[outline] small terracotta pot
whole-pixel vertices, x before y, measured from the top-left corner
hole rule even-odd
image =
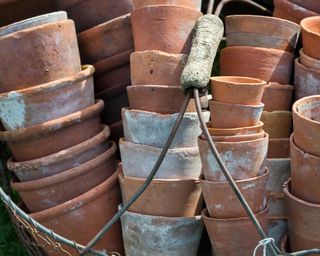
[[[254,15],[232,15],[227,17],[226,18],[226,28],[227,46],[249,46],[256,47],[271,48],[291,52],[293,52],[299,37],[300,31],[300,26],[292,22],[278,18]]]
[[[101,131],[100,114],[104,106],[103,101],[97,101],[96,104],[85,109],[60,118],[56,119],[28,128],[5,132],[0,132],[0,141],[6,141],[16,161],[25,161],[39,158],[53,154],[78,144],[92,137]]]
[[[273,238],[275,243],[282,251],[284,253],[287,251],[282,249],[285,247],[282,248],[282,241],[285,236],[287,236],[288,230],[288,225],[287,220],[279,219],[270,219],[269,222],[269,226],[268,233],[269,237]]]
[[[216,255],[223,256],[234,256],[236,251],[236,256],[246,256],[251,255],[261,239],[254,225],[249,217],[236,218],[220,219],[212,218],[208,217],[208,213],[207,209],[204,209],[201,215],[203,219],[204,223],[209,235],[211,243]],[[266,209],[260,212],[255,215],[264,231],[267,232],[268,228],[268,207]],[[260,249],[257,255],[262,255]]]
[[[267,158],[289,158],[290,156],[290,147],[289,138],[277,138],[273,139],[269,139],[268,152]]]
[[[293,117],[294,137],[295,144],[302,150],[308,153],[316,156],[320,156],[320,141],[318,140],[320,131],[320,96],[318,95],[303,98],[295,102],[292,108]]]
[[[283,85],[275,82],[271,82],[266,86],[263,94],[262,101],[265,105],[264,110],[267,111],[274,111],[283,110],[287,111],[291,110],[291,105],[293,96],[293,92],[294,88],[292,85]]]
[[[201,172],[201,163],[197,146],[196,147],[182,148],[169,149],[155,177],[157,179],[198,179]],[[121,138],[119,144],[122,162],[123,174],[126,176],[141,178],[146,178],[151,171],[159,156],[162,149],[160,148],[132,143],[125,140]]]
[[[314,69],[319,70],[320,68],[320,60],[313,58],[304,53],[303,47],[299,52],[300,56],[299,60],[300,60],[301,65],[305,66],[305,67]]]
[[[130,59],[131,73],[131,77],[132,85],[143,85],[147,84],[164,85],[180,86],[180,82],[181,74],[185,65],[187,61],[187,55],[183,54],[170,54],[165,52],[154,50],[146,50],[148,51],[135,52],[131,54]]]
[[[196,9],[200,11],[201,10],[201,6],[202,0],[133,0],[134,8],[135,9],[136,9],[152,5],[177,5],[191,8]]]
[[[309,17],[302,20],[300,24],[301,26],[302,31],[303,51],[309,56],[316,59],[320,59],[320,46],[319,48],[320,42],[320,33],[319,29],[320,21],[320,17],[315,16],[317,17]]]
[[[201,237],[202,236],[203,224],[202,220],[200,216],[190,217],[168,217],[144,215],[127,211],[121,216],[121,221],[125,251],[126,255],[138,255],[145,256],[156,255],[197,256]]]
[[[267,82],[277,82],[283,84],[289,84],[290,82],[292,69],[293,59],[292,53],[280,50],[257,47],[239,46],[232,46],[223,49],[221,53],[220,68],[221,75],[226,76],[247,76],[261,79]],[[256,66],[252,63],[258,64]]]
[[[279,138],[289,138],[292,131],[292,112],[290,111],[273,111],[271,112],[263,111],[261,118],[261,120],[264,124],[264,129],[269,135],[270,139]]]
[[[292,251],[297,251],[309,249],[318,248],[320,241],[320,232],[319,234],[320,226],[319,218],[320,212],[320,204],[312,204],[308,202],[302,200],[294,196],[291,191],[291,183],[290,178],[284,185],[284,191],[286,195],[286,201],[288,216],[289,233],[290,245]]]
[[[216,142],[215,145],[224,163],[235,180],[240,180],[253,178],[264,173],[265,169],[265,164],[268,147],[268,135],[266,134],[264,138],[250,141],[234,142]],[[207,141],[200,138],[199,136],[198,142],[203,172],[205,179],[218,182],[224,182],[226,179],[209,148]]]
[[[31,214],[31,217],[43,225],[61,235],[71,240],[74,240],[81,244],[85,244],[92,239],[113,216],[117,211],[117,206],[121,201],[121,194],[117,178],[119,172],[115,172],[114,174],[101,184],[87,192],[75,198],[57,206],[43,211]],[[118,221],[99,242],[94,248],[97,250],[105,250],[123,253],[123,246],[120,223]],[[42,242],[44,246],[46,254],[50,256],[57,255],[54,247],[48,246],[46,242]],[[66,246],[62,246],[65,250],[74,255],[78,253],[76,250]]]
[[[2,93],[25,88],[49,82],[66,77],[72,76],[81,70],[79,54],[76,35],[73,21],[66,20],[42,25],[19,31],[0,37],[0,92]]]
[[[241,135],[223,136],[211,136],[212,140],[215,142],[237,142],[255,140],[261,138],[263,138],[265,135],[265,131],[262,130],[261,132],[257,133]],[[206,138],[204,134],[202,132],[201,137],[201,138],[205,140]]]
[[[309,10],[319,13],[320,13],[320,7],[318,3],[313,0],[290,0],[290,2],[294,3]]]
[[[132,12],[132,24],[134,43],[136,51],[153,50],[158,50],[170,53],[183,53],[188,54],[191,46],[191,33],[196,22],[202,15],[202,13],[194,9],[181,6],[167,5],[156,5],[152,6],[149,6],[137,9]]]
[[[247,77],[227,76],[219,76],[210,78],[211,90],[212,96],[212,100],[220,102],[233,104],[254,105],[260,105],[264,89],[267,83],[261,80]]]
[[[230,218],[247,217],[248,215],[228,182],[214,182],[201,179],[201,186],[208,211],[210,216],[214,218]],[[264,174],[250,179],[240,180],[236,181],[237,185],[250,207],[255,214],[261,211],[266,208],[267,197],[266,186],[269,174],[268,169]]]
[[[212,127],[217,128],[232,128],[249,126],[253,126],[258,124],[260,120],[264,105],[264,104],[260,103],[259,105],[248,105],[234,104],[224,103],[216,101],[210,101],[210,107],[211,119]]]
[[[264,123],[260,121],[259,122],[257,125],[245,127],[231,128],[213,128],[211,124],[212,123],[206,123],[210,135],[215,136],[226,136],[245,135],[249,135],[261,132],[264,125]]]

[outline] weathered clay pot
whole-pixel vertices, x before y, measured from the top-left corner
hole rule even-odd
[[[305,152],[297,147],[294,140],[294,133],[290,138],[290,144],[291,164],[292,168],[291,175],[292,178],[291,183],[291,193],[301,199],[311,203],[320,204],[320,192],[319,185],[320,180],[319,171],[320,161],[320,157],[314,156]]]
[[[295,102],[292,108],[293,117],[294,137],[294,141],[298,148],[299,148],[307,153],[317,156],[320,156],[320,143],[319,139],[320,127],[320,96],[318,95],[303,98]]]
[[[268,233],[269,237],[273,238],[276,245],[280,248],[282,243],[283,238],[287,235],[288,231],[288,225],[287,220],[279,219],[270,219],[269,222],[269,226]],[[284,250],[281,252],[285,252],[285,250]]]
[[[162,148],[166,141],[177,118],[178,113],[165,115],[157,113],[125,108],[126,109],[122,109],[122,117],[124,128],[124,136],[125,140],[130,142]],[[197,147],[197,138],[201,131],[200,125],[197,114],[192,112],[188,113],[185,113],[177,133],[170,147],[172,148],[176,148]],[[210,114],[207,110],[203,115],[208,122]]]
[[[40,158],[63,150],[78,144],[92,137],[101,131],[100,114],[104,105],[102,101],[97,101],[97,103],[85,109],[60,118],[56,119],[28,128],[21,129],[13,131],[0,132],[0,141],[6,141],[16,161],[25,161]]]
[[[7,93],[0,94],[0,116],[1,122],[5,130],[15,130],[29,127],[67,115],[86,108],[94,104],[94,93],[93,76],[94,70],[93,66],[84,66],[82,71],[71,76],[36,86]],[[70,99],[72,99],[72,104],[70,104]]]
[[[119,140],[124,136],[123,131],[123,125],[122,121],[120,121],[115,123],[114,123],[109,126],[111,130],[111,134],[110,139],[111,139],[116,142],[117,145],[119,145]],[[120,155],[119,151],[117,152],[118,158],[119,159],[120,159],[119,155]]]
[[[289,158],[290,156],[290,147],[289,138],[277,138],[273,139],[269,139],[268,152],[267,158]]]
[[[320,21],[320,17],[316,16],[317,17],[309,17],[302,20],[300,24],[301,25],[302,33],[303,49],[304,53],[311,57],[316,59],[320,59],[320,46],[319,48],[320,42],[320,33],[319,29]]]
[[[212,98],[211,100],[220,102],[233,104],[254,105],[260,105],[264,89],[267,83],[261,80],[247,77],[227,76],[219,76],[217,77],[213,77],[210,79]]]
[[[73,75],[81,70],[79,54],[76,35],[73,21],[66,20],[42,25],[19,31],[0,37],[0,92],[7,92],[25,88],[49,82]]]
[[[148,51],[135,52],[131,54],[130,59],[131,73],[131,77],[132,85],[141,85],[148,84],[163,85],[167,85],[180,86],[180,82],[181,74],[185,65],[187,61],[187,55],[183,54],[170,54],[165,52],[154,50],[146,50]]]
[[[274,82],[270,82],[266,87],[263,94],[262,101],[265,104],[264,109],[266,111],[274,111],[283,110],[287,111],[291,110],[291,104],[293,96],[293,92],[294,88],[292,85],[284,85]]]
[[[71,240],[74,240],[81,244],[87,244],[113,216],[117,211],[117,206],[121,201],[121,194],[117,178],[119,172],[115,172],[114,174],[101,184],[87,192],[75,198],[55,207],[39,212],[31,214],[31,217],[43,225],[61,235]],[[122,254],[123,252],[123,246],[120,223],[120,221],[111,227],[111,229],[93,249],[108,251],[116,251]],[[49,256],[57,255],[53,247],[43,244],[46,252]],[[79,253],[70,247],[62,247],[66,250],[74,255]]]
[[[214,218],[230,218],[247,217],[248,215],[228,182],[214,182],[201,179],[201,186],[208,211],[210,216]],[[250,179],[241,180],[235,181],[238,187],[254,213],[257,213],[261,211],[266,208],[267,197],[266,186],[269,174],[268,169],[264,174]]]
[[[293,60],[293,55],[288,52],[280,50],[259,47],[237,46],[232,46],[223,49],[221,53],[220,68],[221,75],[226,76],[247,76],[261,79],[267,82],[278,82],[282,84],[290,84]]]
[[[249,126],[253,126],[258,124],[260,120],[264,105],[262,102],[258,105],[248,105],[236,104],[224,103],[216,101],[210,101],[210,107],[211,119],[212,127],[217,128],[232,128]]]
[[[76,27],[78,33],[115,18],[117,17],[131,12],[133,8],[132,0],[120,0],[116,1],[104,0],[92,0],[88,1],[84,0],[67,0],[69,1],[61,0],[55,0],[57,5],[58,9],[67,11],[69,18],[75,21]]]
[[[231,128],[213,128],[211,124],[211,121],[210,123],[206,123],[210,135],[215,136],[227,136],[244,135],[248,135],[257,133],[261,132],[264,125],[263,122],[259,121],[259,122],[257,125],[245,127]]]
[[[210,238],[212,246],[214,249],[216,255],[223,256],[234,256],[236,251],[236,256],[245,256],[252,255],[254,249],[257,245],[261,239],[254,225],[249,217],[235,218],[221,219],[217,219],[208,217],[208,213],[207,209],[204,209],[201,215]],[[265,232],[267,232],[268,228],[268,207],[266,209],[260,212],[255,215]],[[258,256],[262,255],[258,249]]]
[[[254,15],[233,15],[226,17],[226,28],[227,46],[247,46],[269,48],[293,52],[299,37],[300,31],[300,26],[292,22],[278,18]]]
[[[265,135],[265,131],[262,130],[261,132],[257,133],[240,135],[224,136],[211,136],[212,140],[215,142],[237,142],[255,140],[261,138],[263,138]],[[201,137],[202,139],[206,139],[205,135],[202,132]]]
[[[191,33],[196,22],[202,13],[194,9],[181,6],[167,5],[156,5],[154,6],[149,6],[137,9],[132,12],[132,24],[134,43],[136,51],[153,50],[158,50],[170,53],[183,53],[188,54],[191,46]]]
[[[309,10],[319,13],[320,13],[320,7],[318,3],[316,1],[312,0],[290,0],[290,2],[294,3]]]
[[[304,53],[303,47],[299,52],[300,56],[299,60],[301,65],[305,66],[305,67],[314,69],[319,70],[320,68],[320,60],[313,58]]]
[[[216,142],[215,145],[224,163],[235,180],[239,180],[253,178],[264,173],[265,169],[265,164],[268,147],[268,134],[266,134],[264,138],[250,141],[234,142]],[[199,137],[198,141],[200,157],[201,158],[203,173],[206,180],[222,182],[226,181],[225,177],[209,148],[207,141],[202,139]]]
[[[145,256],[156,255],[197,256],[198,249],[203,229],[203,223],[200,216],[190,217],[168,217],[144,215],[127,211],[121,216],[121,221],[125,251],[126,255],[138,255]]]
[[[202,0],[133,0],[134,8],[135,9],[136,9],[152,5],[177,5],[192,8],[196,9],[200,11],[201,10],[201,6]]]
[[[292,194],[290,186],[290,178],[284,185],[284,191],[286,195],[286,201],[288,216],[289,233],[290,245],[292,251],[297,251],[309,249],[318,248],[320,241],[320,232],[319,234],[320,226],[319,218],[320,212],[320,204],[312,204],[308,202],[302,200],[296,197]]]
[[[157,179],[198,179],[201,172],[201,163],[197,146],[188,148],[181,148],[169,149],[167,154],[162,163],[155,177]],[[160,148],[144,145],[137,144],[120,139],[120,143],[119,144],[122,162],[123,172],[125,176],[141,178],[146,178],[151,171],[159,156],[162,149]]]
[[[269,135],[270,139],[279,138],[289,138],[292,130],[292,112],[290,111],[274,111],[270,112],[266,111],[263,111],[261,118],[261,120],[264,124],[264,129]]]

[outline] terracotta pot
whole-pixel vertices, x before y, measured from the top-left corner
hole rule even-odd
[[[227,136],[244,135],[248,135],[252,134],[259,133],[261,132],[264,125],[263,122],[259,121],[259,122],[257,125],[245,127],[231,128],[213,128],[210,122],[206,124],[210,135],[215,136]]]
[[[88,107],[94,104],[94,93],[93,76],[94,70],[93,66],[84,66],[82,71],[71,76],[36,86],[7,93],[0,94],[0,118],[5,130],[15,130],[29,127],[67,115]],[[70,99],[72,99],[72,104],[70,104]],[[15,118],[12,118],[13,114]]]
[[[183,54],[170,54],[165,52],[154,50],[148,50],[146,51],[136,52],[132,53],[130,57],[131,75],[132,85],[143,85],[147,84],[164,85],[180,86],[180,82],[181,74],[185,65],[187,61],[187,55]]]
[[[69,20],[65,20],[29,28],[9,34],[0,38],[0,92],[2,93],[25,88],[49,82],[73,75],[81,70],[79,54],[76,35],[73,21]],[[19,70],[19,75],[16,74]]]
[[[290,0],[290,2],[294,3],[309,10],[319,13],[320,13],[320,7],[318,3],[312,0]]]
[[[299,58],[301,65],[305,66],[305,67],[314,69],[319,70],[320,68],[320,60],[313,58],[304,53],[304,51],[302,47],[299,52],[300,58]]]
[[[124,132],[125,140],[130,142],[162,148],[166,141],[177,118],[178,113],[165,115],[153,112],[142,111],[133,109],[124,108],[122,111],[122,118],[124,126]],[[197,147],[197,138],[201,131],[200,125],[197,114],[191,112],[185,114],[177,133],[172,142],[170,148],[176,148]],[[207,122],[211,114],[207,111],[202,113]]]
[[[117,206],[121,201],[121,194],[117,178],[119,172],[115,172],[114,174],[101,184],[87,192],[75,198],[55,207],[39,212],[32,214],[30,216],[43,225],[61,235],[71,240],[74,240],[81,244],[87,244],[113,216],[117,211]],[[123,252],[123,246],[120,223],[118,221],[94,248],[95,250],[112,251],[116,251],[122,254]],[[48,256],[56,255],[56,252],[53,247],[49,246],[44,242],[42,242]],[[70,247],[63,246],[63,248],[74,255],[79,253]]]
[[[277,219],[271,219],[270,218],[269,223],[268,235],[274,239],[275,243],[278,247],[282,249],[281,246],[282,241],[285,236],[287,235],[288,231],[288,225],[287,220]],[[282,252],[286,252],[284,249]]]
[[[299,37],[300,31],[300,26],[292,22],[278,18],[253,15],[232,15],[227,17],[226,18],[226,26],[227,46],[249,46],[256,47],[271,48],[291,52],[293,52]]]
[[[158,50],[170,53],[183,53],[188,54],[191,46],[192,32],[194,26],[196,22],[202,15],[202,13],[194,9],[181,6],[165,5],[156,5],[154,6],[149,6],[137,9],[132,12],[132,24],[134,43],[136,51],[153,50]]]
[[[319,54],[320,48],[319,46],[320,42],[320,30],[319,32],[320,17],[310,17],[303,19],[300,24],[302,31],[303,51],[309,56],[316,59],[320,59],[320,52]]]
[[[93,0],[89,1],[81,0],[71,0],[67,1],[63,0],[55,0],[57,5],[58,9],[67,11],[69,18],[75,21],[76,27],[78,33],[110,20],[122,15],[126,14],[131,12],[133,8],[132,0],[121,0],[117,1],[103,0]]]
[[[319,136],[320,128],[320,98],[319,94],[314,96],[310,96],[299,100],[295,102],[292,108],[293,117],[294,137],[295,144],[299,148],[307,153],[317,156],[320,156],[320,141],[318,140]]]
[[[169,149],[155,177],[157,179],[198,179],[201,172],[201,163],[197,146],[196,147],[182,148]],[[154,166],[162,150],[161,148],[137,144],[120,139],[120,143],[119,144],[122,162],[123,172],[125,176],[141,178],[146,178],[149,174]]]
[[[250,179],[263,174],[265,170],[265,164],[268,147],[268,134],[266,134],[264,138],[250,141],[232,142],[216,142],[215,144],[222,159],[232,176],[235,180]],[[203,173],[206,180],[221,182],[227,181],[209,148],[207,141],[200,138],[198,139],[199,151],[202,164]]]
[[[139,198],[129,209],[129,211],[136,213],[158,216],[175,217],[193,217],[201,212],[203,200],[201,193],[200,180],[172,179],[154,179],[143,194]],[[142,178],[136,178],[127,176],[125,177],[120,173],[119,178],[123,202],[127,202],[142,185],[146,180]]]
[[[25,161],[40,158],[55,153],[73,146],[91,138],[99,132],[101,131],[101,127],[99,114],[102,110],[104,105],[102,101],[97,101],[96,104],[85,109],[60,118],[56,119],[28,128],[5,132],[0,132],[0,141],[6,141],[16,161]]]
[[[263,138],[265,135],[265,131],[262,130],[261,132],[257,133],[241,135],[223,136],[211,136],[212,140],[215,142],[239,142],[244,141],[255,140],[261,138]],[[201,138],[205,140],[206,138],[204,134],[202,132],[201,137]]]
[[[191,8],[196,9],[200,11],[201,10],[201,6],[202,0],[133,0],[134,8],[135,9],[136,9],[152,5],[177,5]]]
[[[78,35],[79,48],[81,53],[82,61],[85,63],[94,63],[101,60],[115,55],[126,51],[134,48],[133,44],[133,40],[131,26],[131,22],[130,13],[122,16],[118,17],[104,23],[98,25],[79,34]]]
[[[282,84],[290,84],[293,60],[293,55],[288,52],[280,50],[257,47],[239,46],[232,46],[223,49],[221,53],[220,68],[221,75],[226,76],[247,76],[261,79],[267,82],[278,82]]]
[[[117,145],[119,145],[119,140],[124,136],[123,133],[123,125],[122,121],[120,121],[115,123],[114,123],[109,126],[111,130],[111,135],[110,139],[111,139],[116,142]],[[120,158],[120,154],[118,150],[117,155],[119,160]]]
[[[271,82],[266,86],[263,94],[262,101],[265,105],[264,110],[267,111],[273,111],[284,110],[286,111],[291,110],[291,105],[293,96],[293,92],[294,88],[292,85],[283,85],[275,82]]]
[[[203,229],[203,223],[200,216],[190,217],[168,217],[144,215],[127,211],[121,216],[121,221],[125,251],[126,255],[138,255],[145,256],[156,255],[197,256],[198,249]]]
[[[216,255],[223,256],[234,256],[236,251],[236,256],[247,256],[252,254],[255,248],[261,239],[254,225],[249,217],[221,219],[217,219],[208,217],[208,213],[207,209],[204,209],[201,215],[210,238],[212,246],[214,249]],[[268,208],[255,215],[265,232],[268,230]],[[262,251],[260,248],[257,255],[262,255]]]
[[[96,157],[106,151],[110,145],[106,142],[110,135],[110,130],[108,126],[104,126],[101,132],[89,139],[79,144],[69,148],[47,156],[33,160],[21,162],[16,162],[12,159],[8,159],[7,165],[8,169],[9,169],[15,173],[19,180],[23,182],[43,178],[57,174],[66,170],[74,168]]]
[[[289,138],[292,130],[292,112],[290,111],[274,111],[270,112],[266,111],[263,111],[261,118],[261,120],[264,124],[264,129],[269,135],[270,139],[279,138]]]
[[[277,138],[273,139],[269,139],[268,149],[268,153],[267,157],[270,158],[289,158],[290,156],[290,147],[289,138]]]
[[[248,105],[236,104],[224,103],[216,101],[210,101],[210,107],[211,119],[212,127],[217,128],[232,128],[249,126],[253,126],[258,124],[260,120],[264,105],[264,104],[260,103],[259,105]]]
[[[290,246],[292,251],[297,251],[309,249],[318,248],[320,241],[320,232],[319,234],[320,226],[319,218],[320,212],[320,204],[312,204],[308,202],[302,200],[296,197],[292,194],[290,186],[290,178],[284,185],[284,191],[286,195],[286,201],[288,216],[289,236],[290,242]]]
[[[247,217],[248,215],[228,182],[215,182],[201,179],[201,186],[209,215],[214,218],[230,218]],[[267,169],[264,174],[250,179],[240,180],[236,181],[236,183],[253,212],[257,213],[261,211],[266,208],[267,197],[266,186],[269,174]]]
[[[320,204],[320,196],[319,181],[320,183],[319,171],[320,157],[314,156],[305,152],[297,147],[294,140],[294,134],[290,138],[290,143],[291,163],[292,167],[291,178],[292,176],[291,185],[291,193],[301,199],[311,203]]]

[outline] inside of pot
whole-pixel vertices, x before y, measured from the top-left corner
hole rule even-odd
[[[297,112],[306,118],[317,122],[320,122],[320,99],[315,99],[308,102],[302,103],[298,105],[297,106]]]
[[[306,28],[312,32],[320,35],[320,20],[318,19],[314,20],[311,20],[305,24]]]

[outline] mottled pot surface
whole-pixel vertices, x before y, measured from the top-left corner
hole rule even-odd
[[[318,2],[313,0],[290,0],[290,2],[294,3],[309,10],[319,13],[320,13],[320,7]]]
[[[268,236],[274,238],[276,246],[277,245],[282,250],[281,245],[282,241],[285,236],[287,236],[288,229],[288,225],[287,220],[277,219],[270,219],[269,223]],[[283,250],[282,252],[284,253],[287,251]]]
[[[316,59],[320,59],[320,17],[316,16],[317,17],[309,17],[302,20],[300,24],[301,25],[302,33],[303,48],[305,53],[309,56]]]
[[[287,111],[291,110],[291,105],[293,96],[293,92],[294,88],[292,85],[284,85],[274,82],[270,82],[266,87],[263,94],[262,101],[265,105],[264,110],[267,111],[276,111],[283,110]]]
[[[318,70],[320,69],[320,60],[318,59],[313,58],[309,56],[305,53],[304,52],[303,48],[301,48],[299,52],[300,57],[299,59],[301,64],[308,68],[310,68]]]
[[[133,0],[134,8],[135,9],[136,9],[152,5],[177,5],[192,8],[196,9],[200,11],[201,9],[202,0]]]
[[[276,138],[274,139],[269,139],[268,152],[267,158],[289,158],[290,156],[289,138]]]
[[[261,132],[264,125],[264,123],[260,121],[259,122],[257,125],[245,127],[231,128],[213,128],[211,124],[211,121],[210,123],[206,123],[210,135],[215,136],[225,136],[244,135],[248,135],[257,133]]]
[[[264,124],[264,130],[269,134],[270,138],[270,139],[279,138],[289,138],[290,135],[292,131],[292,112],[290,111],[274,111],[270,112],[266,111],[263,111],[261,118],[261,120]]]

